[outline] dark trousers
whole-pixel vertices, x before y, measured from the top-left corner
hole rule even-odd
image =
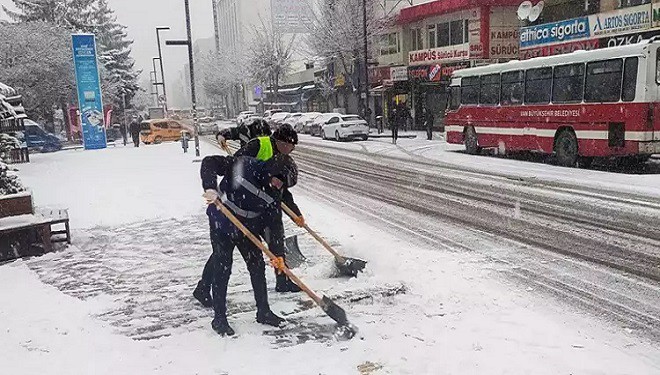
[[[427,138],[428,140],[432,140],[432,127],[428,126],[427,127]]]
[[[238,248],[247,266],[249,272],[258,313],[264,313],[270,310],[267,293],[267,286],[265,274],[265,262],[261,250],[257,247],[246,237],[242,233],[234,231],[231,234],[226,231],[215,228],[212,232],[212,242],[213,250],[212,261],[213,275],[212,290],[213,306],[216,318],[226,319],[227,307],[227,290],[232,268],[234,247]],[[256,228],[252,228],[247,227],[257,233]]]
[[[132,134],[132,137],[134,144],[135,147],[139,147],[140,142],[139,133],[136,133]]]
[[[396,143],[398,139],[398,125],[394,125],[396,126],[392,126],[391,130],[392,132],[392,137],[393,143],[397,144]]]

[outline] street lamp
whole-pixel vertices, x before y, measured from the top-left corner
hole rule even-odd
[[[199,140],[199,135],[196,102],[195,79],[194,73],[193,54],[192,35],[191,28],[189,4],[189,0],[184,0],[187,34],[187,40],[170,40],[166,41],[166,45],[171,46],[188,46],[188,51],[189,63],[192,106],[193,124],[195,135],[195,146],[196,156],[200,157]]]
[[[364,59],[365,81],[365,111],[364,116],[367,117],[369,112],[369,85],[368,62],[368,54],[367,19],[367,7],[366,0],[363,0],[363,16],[364,50]],[[367,123],[371,123],[370,118],[366,118]]]
[[[152,60],[155,78],[154,84],[156,88],[157,95],[156,106],[160,107],[160,95],[158,95],[158,87],[159,85],[163,87],[163,106],[164,112],[163,117],[167,119],[166,93],[165,95],[164,77],[162,75],[162,69],[161,72],[161,80],[159,83],[157,79],[156,60],[162,61],[159,57],[153,57]],[[162,63],[161,66],[162,68]]]
[[[161,80],[162,85],[163,89],[164,103],[164,107],[166,115],[167,117],[167,98],[165,80],[163,65],[162,56],[161,46],[159,32],[162,31],[166,30],[170,30],[170,28],[168,27],[156,27],[156,31],[159,57],[158,58],[160,62]]]
[[[152,86],[152,90],[151,94],[156,96],[156,107],[158,104],[158,96],[159,98],[158,86],[156,85],[157,81],[157,74],[155,70],[152,70],[150,73],[151,82]],[[155,88],[155,93],[154,91]]]

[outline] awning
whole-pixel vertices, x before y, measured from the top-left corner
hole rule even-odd
[[[440,0],[426,3],[401,9],[397,22],[399,24],[406,24],[438,15],[450,13],[468,9],[477,8],[484,6],[518,6],[521,0]]]

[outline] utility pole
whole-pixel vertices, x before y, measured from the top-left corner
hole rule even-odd
[[[199,140],[199,131],[197,115],[196,100],[195,82],[193,58],[193,48],[189,4],[189,0],[184,0],[187,32],[187,40],[170,40],[166,41],[166,45],[185,45],[188,47],[188,51],[190,74],[190,78],[192,106],[193,124],[195,135],[195,146],[196,156],[200,157]]]
[[[364,53],[364,62],[365,84],[365,90],[364,90],[366,98],[365,99],[365,111],[364,115],[367,117],[369,112],[369,86],[368,63],[368,46],[367,23],[367,5],[366,0],[363,0],[363,19]],[[364,119],[370,124],[370,118]]]
[[[216,53],[220,53],[220,44],[219,27],[218,12],[217,8],[218,4],[218,0],[211,0],[213,8],[214,30]]]
[[[161,46],[159,34],[160,31],[166,30],[170,30],[170,28],[168,27],[156,27],[156,31],[158,47],[158,51],[160,64],[161,77],[161,81],[163,89],[164,103],[165,117],[167,117],[167,98],[165,80],[163,65]]]

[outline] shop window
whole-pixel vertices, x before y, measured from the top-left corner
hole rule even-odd
[[[450,24],[448,23],[439,23],[441,24],[437,24],[437,47],[445,47],[450,45]]]
[[[632,101],[635,99],[635,95],[637,83],[638,59],[637,57],[633,57],[629,58],[626,58],[624,68],[623,80],[622,99],[624,101]]]
[[[621,95],[622,79],[622,59],[607,60],[592,62],[587,64],[587,71],[585,91],[585,102],[614,102],[619,101]]]
[[[430,25],[427,32],[428,34],[428,48],[435,48],[437,47],[436,30],[436,26],[434,25]]]
[[[534,104],[547,104],[550,102],[551,94],[552,77],[552,70],[551,66],[546,68],[540,68],[527,70],[526,74],[525,89],[525,103]]]
[[[423,49],[422,36],[422,30],[419,28],[415,28],[410,30],[411,34],[411,49],[412,51],[419,50]]]
[[[584,64],[573,64],[555,67],[554,72],[552,95],[552,103],[570,103],[581,102],[583,98],[584,86],[584,76],[585,68]]]
[[[523,103],[523,98],[525,78],[524,71],[514,71],[510,72],[502,73],[501,82],[501,105],[519,105]]]
[[[499,104],[500,88],[500,74],[491,74],[489,75],[485,75],[481,77],[480,94],[480,98],[479,103],[485,105],[495,105]]]
[[[478,104],[479,100],[479,90],[480,80],[478,76],[476,77],[466,77],[462,78],[461,83],[461,95],[460,93],[461,100],[461,104]]]
[[[455,21],[450,21],[450,45],[459,45],[464,43],[464,24],[463,20],[459,20]]]

